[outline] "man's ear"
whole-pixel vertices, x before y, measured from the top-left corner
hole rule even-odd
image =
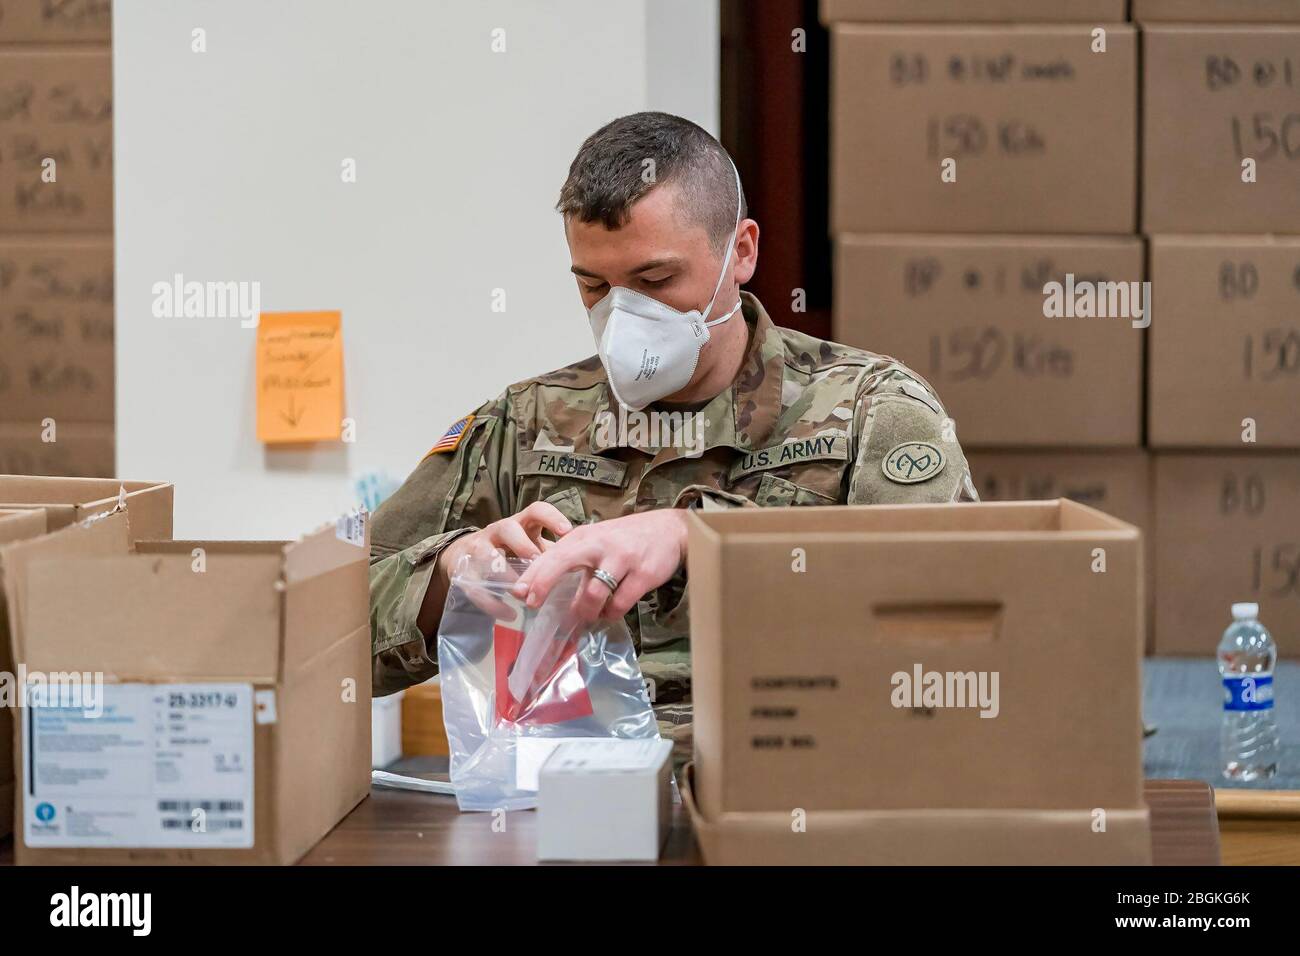
[[[735,277],[738,285],[743,285],[749,281],[756,271],[758,254],[759,226],[753,219],[744,219],[738,229],[738,236],[735,255],[736,260]]]

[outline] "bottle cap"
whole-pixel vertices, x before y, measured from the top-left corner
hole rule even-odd
[[[1234,620],[1249,620],[1258,617],[1259,608],[1257,603],[1245,602],[1232,604],[1231,610]]]

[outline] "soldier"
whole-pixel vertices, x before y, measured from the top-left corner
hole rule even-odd
[[[647,111],[614,120],[586,139],[574,160],[559,199],[574,275],[597,342],[597,356],[514,385],[450,426],[399,490],[374,514],[370,579],[374,693],[383,696],[436,673],[436,636],[452,568],[464,554],[488,556],[500,549],[533,560],[514,592],[536,608],[564,572],[589,569],[578,610],[587,620],[626,618],[653,696],[662,734],[673,739],[679,761],[690,745],[690,660],[686,571],[686,509],[957,501],[977,498],[961,448],[938,397],[923,379],[893,359],[775,326],[755,297],[740,290],[757,269],[759,227],[746,213],[735,165],[720,144],[693,122]]]

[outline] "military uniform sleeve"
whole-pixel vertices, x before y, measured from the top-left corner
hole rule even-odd
[[[853,426],[857,444],[848,485],[847,504],[935,503],[979,500],[956,431],[956,423],[948,416],[933,389],[918,376],[895,364],[868,375],[856,405]]]
[[[505,395],[475,411],[452,450],[430,452],[403,484],[374,514],[371,532],[370,585],[370,615],[373,663],[373,694],[382,696],[427,679],[437,672],[436,655],[415,623],[440,555],[453,540],[514,512],[514,429]]]

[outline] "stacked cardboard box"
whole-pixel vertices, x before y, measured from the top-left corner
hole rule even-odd
[[[1150,646],[1162,653],[1210,654],[1232,601],[1257,600],[1285,655],[1300,653],[1300,323],[1300,4],[1290,0],[1133,0],[1143,47],[1141,83],[1136,78],[1137,34],[1122,21],[1125,4],[1103,0],[1002,0],[976,5],[949,0],[822,0],[822,17],[833,29],[832,221],[836,236],[835,338],[896,356],[930,378],[945,401],[985,499],[1066,496],[1098,505],[1148,530]],[[1095,282],[1150,279],[1153,292],[1135,331],[1124,319],[1048,319],[1043,288],[1068,276]],[[1143,95],[1141,225],[1148,238],[1146,258],[1135,234],[1137,86]]]
[[[1144,40],[1143,227],[1149,238],[1149,260],[1157,307],[1151,328],[1147,400],[1149,446],[1155,450],[1156,651],[1160,653],[1211,655],[1234,601],[1256,601],[1285,658],[1300,655],[1300,319],[1300,4],[1284,0],[1237,3],[1226,0],[1134,0],[1134,18],[1142,22]]]
[[[1137,228],[1137,38],[1121,0],[1012,0],[975,4],[958,0],[822,0],[821,17],[832,29],[832,227],[835,234],[834,339],[896,357],[929,379],[938,392],[970,457],[977,486],[985,499],[1067,496],[1102,507],[1150,531],[1148,467],[1142,439],[1144,249]],[[1059,282],[1063,298],[1084,283],[1117,283],[1111,317],[1057,317],[1044,287]]]
[[[7,0],[0,18],[0,473],[106,476],[114,473],[112,92],[109,0],[73,0],[56,4],[41,0]]]
[[[1292,0],[1132,0],[1132,15],[1134,20],[1142,23],[1179,22],[1267,23],[1300,22],[1300,7]]]

